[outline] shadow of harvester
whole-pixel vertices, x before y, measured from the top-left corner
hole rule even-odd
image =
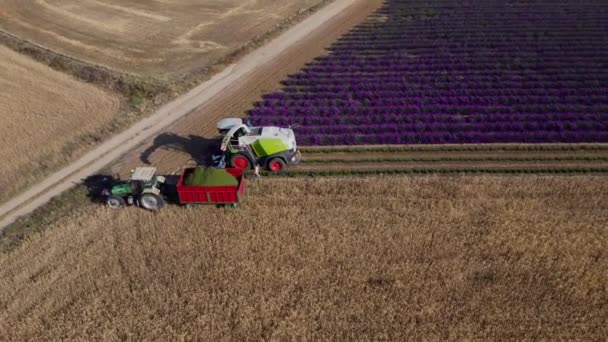
[[[213,154],[217,154],[220,148],[221,142],[221,138],[205,138],[200,136],[192,135],[183,136],[172,133],[163,133],[155,138],[153,145],[146,149],[140,156],[140,160],[144,163],[148,165],[152,164],[150,158],[156,151],[161,150],[177,151],[186,153],[199,165],[207,166],[211,165],[212,157]]]

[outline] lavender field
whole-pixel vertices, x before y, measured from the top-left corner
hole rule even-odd
[[[549,143],[608,142],[608,1],[492,1],[450,1],[389,0],[375,15],[331,46],[327,55],[319,58],[285,81],[282,91],[267,95],[248,114],[254,124],[298,125],[298,141],[304,145],[491,143]]]

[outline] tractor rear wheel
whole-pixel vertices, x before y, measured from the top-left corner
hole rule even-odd
[[[117,209],[122,207],[126,205],[125,201],[122,197],[115,195],[111,195],[106,199],[106,203],[110,208],[115,209]]]
[[[242,170],[247,170],[251,168],[251,163],[247,157],[243,155],[239,154],[234,154],[230,159],[230,163],[234,168]]]
[[[268,169],[273,172],[280,172],[284,170],[285,168],[285,162],[280,158],[272,158],[268,163]]]
[[[140,197],[139,201],[139,205],[143,208],[149,210],[157,210],[161,208],[164,204],[164,200],[159,196],[155,194],[151,193],[145,193]]]

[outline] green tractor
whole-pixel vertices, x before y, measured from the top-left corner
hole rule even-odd
[[[102,194],[106,203],[111,208],[117,209],[127,205],[131,205],[135,204],[145,209],[152,210],[157,210],[165,205],[165,201],[162,196],[161,187],[165,182],[165,177],[161,176],[156,176],[156,168],[152,167],[139,167],[131,172],[131,176],[129,180],[125,182],[121,182],[113,186],[109,189],[103,189]]]
[[[242,170],[249,169],[253,166],[258,165],[270,171],[277,172],[283,171],[287,165],[291,165],[298,164],[301,159],[301,153],[297,149],[295,134],[291,128],[284,128],[268,126],[262,127],[253,127],[243,124],[242,120],[237,118],[229,118],[221,120],[217,124],[217,128],[219,132],[223,137],[221,147],[221,151],[224,153],[223,158],[229,167],[237,168]]]

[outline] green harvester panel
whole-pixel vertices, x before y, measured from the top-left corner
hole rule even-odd
[[[257,157],[264,157],[282,152],[288,150],[288,146],[284,143],[282,139],[278,138],[260,138],[251,144],[253,150]]]

